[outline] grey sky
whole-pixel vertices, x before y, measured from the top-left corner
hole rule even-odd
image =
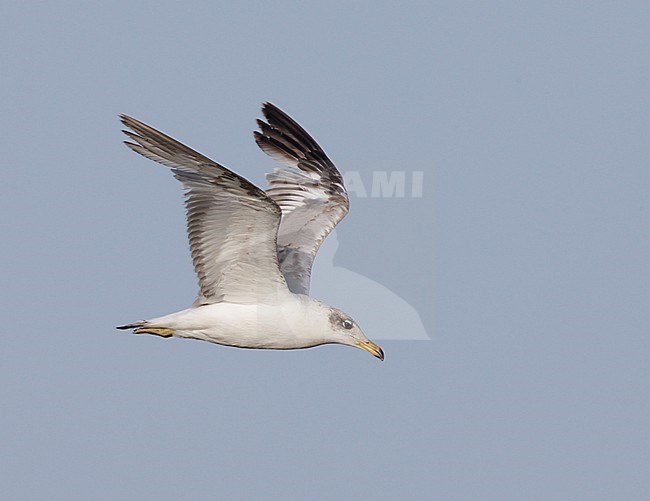
[[[385,2],[258,3],[182,2],[7,2],[0,17],[0,116],[3,173],[1,265],[3,340],[0,352],[0,466],[3,498],[270,499],[642,499],[650,489],[649,310],[650,257],[648,148],[650,69],[650,8],[646,2]],[[116,331],[113,326],[182,309],[192,303],[196,289],[186,244],[180,186],[164,168],[138,157],[123,146],[117,114],[126,112],[168,133],[259,184],[273,164],[253,143],[252,132],[264,99],[281,106],[309,130],[343,171],[356,171],[368,183],[374,171],[424,172],[422,198],[352,198],[351,212],[339,227],[334,265],[368,278],[398,295],[418,312],[431,341],[381,341],[387,358],[383,364],[360,351],[331,346],[296,352],[245,351],[195,342],[159,339]],[[347,310],[351,289],[341,286],[335,305]],[[333,294],[337,286],[321,274],[322,287]]]

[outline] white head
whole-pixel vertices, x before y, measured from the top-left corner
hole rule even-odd
[[[364,350],[383,361],[384,359],[384,354],[381,348],[366,337],[353,319],[348,315],[342,311],[319,302],[312,299],[312,301],[318,305],[319,313],[319,319],[318,326],[322,333],[325,343],[333,343],[346,345],[356,347]]]

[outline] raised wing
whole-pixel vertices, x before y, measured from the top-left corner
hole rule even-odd
[[[285,165],[266,175],[269,186],[266,192],[282,209],[282,217],[278,234],[278,252],[281,270],[291,291],[295,293],[308,294],[313,260],[322,242],[330,232],[348,212],[349,202],[341,174],[314,139],[294,120],[274,105],[267,102],[261,108],[267,121],[257,120],[260,131],[254,133],[257,144],[266,154]]]
[[[264,192],[240,176],[166,135],[128,116],[121,115],[121,122],[132,131],[123,131],[133,142],[125,141],[126,145],[134,151],[148,158],[171,168],[174,175],[184,185],[188,233],[192,259],[199,283],[199,293],[194,306],[224,301],[246,304],[262,302],[273,302],[279,294],[287,293],[286,283],[279,269],[277,253],[277,233],[282,211]]]

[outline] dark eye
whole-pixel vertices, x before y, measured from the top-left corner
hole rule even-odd
[[[344,328],[349,330],[350,329],[353,327],[353,322],[350,320],[346,320],[348,319],[344,320],[342,324]]]

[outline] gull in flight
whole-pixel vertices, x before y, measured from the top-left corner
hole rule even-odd
[[[298,349],[333,343],[361,348],[383,361],[383,350],[367,338],[350,316],[309,296],[312,263],[323,240],[348,212],[349,202],[341,174],[319,145],[297,122],[271,103],[264,103],[262,109],[265,119],[257,121],[260,130],[254,133],[258,147],[282,165],[266,176],[269,186],[266,192],[230,170],[153,128],[131,117],[120,115],[121,121],[129,130],[122,131],[130,138],[125,143],[129,148],[147,158],[171,168],[173,174],[184,186],[188,236],[193,263],[199,284],[198,298],[190,308],[164,316],[121,326],[117,329],[133,329],[136,334],[196,339],[233,347],[267,349]]]

